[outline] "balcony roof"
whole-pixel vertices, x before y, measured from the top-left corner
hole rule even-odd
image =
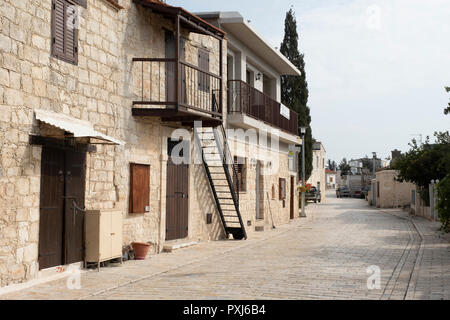
[[[188,11],[181,7],[175,7],[168,4],[162,1],[158,0],[133,0],[134,3],[150,8],[153,12],[168,15],[174,16],[178,15],[184,18],[181,22],[184,27],[192,31],[204,34],[213,36],[217,38],[224,38],[226,33],[219,28],[207,22],[201,18],[194,14]]]
[[[273,67],[282,75],[289,75],[300,76],[301,72],[278,50],[274,48],[261,36],[253,28],[250,24],[246,22],[243,16],[238,12],[204,12],[195,14],[202,18],[210,22],[215,21],[218,28],[223,28],[240,41],[257,53],[260,58]]]

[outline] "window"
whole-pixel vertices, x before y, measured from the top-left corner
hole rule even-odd
[[[209,72],[211,70],[209,69],[210,65],[209,52],[206,50],[199,48],[198,51],[198,65],[201,71]],[[198,89],[205,92],[209,92],[210,90],[210,77],[207,73],[199,72],[198,73]]]
[[[246,192],[246,158],[238,157],[234,156],[234,161],[237,171],[237,176],[238,182],[237,180],[238,187],[240,192]]]
[[[279,200],[285,200],[286,198],[286,179],[282,178],[279,178]]]
[[[73,64],[77,64],[78,60],[78,11],[73,2],[66,0],[52,0],[52,33],[51,52],[52,56]],[[83,1],[78,1],[75,3],[83,3]]]
[[[274,186],[272,183],[272,200],[275,200],[276,198],[275,184]]]
[[[296,154],[294,152],[290,152],[289,156],[288,157],[288,169],[291,171],[297,171],[296,169],[296,165],[297,159]]]
[[[131,213],[142,213],[149,212],[150,198],[150,165],[130,164],[130,188],[129,211]]]

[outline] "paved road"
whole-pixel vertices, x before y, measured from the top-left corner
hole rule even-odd
[[[38,298],[89,299],[450,299],[450,246],[448,241],[439,238],[434,224],[419,218],[412,220],[406,215],[395,211],[383,212],[369,208],[364,200],[352,199],[338,199],[331,197],[325,203],[312,207],[315,214],[310,213],[308,220],[297,220],[289,225],[259,234],[253,239],[246,242],[211,242],[169,254],[159,255],[142,264],[133,264],[111,271],[107,270],[100,273],[90,272],[82,276],[82,290],[69,291],[62,280],[0,297],[10,299]],[[369,267],[380,270],[380,288],[369,290],[367,284]]]

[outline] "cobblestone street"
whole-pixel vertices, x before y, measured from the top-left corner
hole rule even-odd
[[[22,290],[0,295],[0,299],[450,299],[450,245],[448,240],[441,238],[438,231],[439,225],[417,217],[412,218],[400,211],[382,211],[369,208],[366,201],[354,199],[337,199],[331,196],[325,203],[308,207],[308,219],[301,219],[275,229],[252,235],[250,240],[242,242],[229,241],[205,243],[169,254],[161,254],[143,262],[128,262],[120,267],[103,269],[100,273],[94,271],[82,272],[81,290],[68,290],[64,279],[38,285]],[[368,290],[367,283],[369,275],[366,270],[373,265],[381,269],[381,289]]]

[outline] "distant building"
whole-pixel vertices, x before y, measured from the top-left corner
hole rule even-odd
[[[329,189],[336,189],[337,183],[337,173],[338,172],[327,169],[326,170],[326,188]]]
[[[376,178],[372,180],[371,190],[368,195],[369,204],[378,208],[397,208],[411,205],[411,197],[412,193],[416,188],[414,184],[405,182],[398,182],[396,179],[398,172],[393,170],[381,170],[376,173]]]
[[[311,176],[307,182],[307,183],[317,187],[319,190],[324,191],[326,188],[326,175],[325,170],[326,170],[325,166],[326,150],[321,142],[314,142],[313,147],[313,168]],[[325,197],[325,194],[323,192],[322,197]]]

